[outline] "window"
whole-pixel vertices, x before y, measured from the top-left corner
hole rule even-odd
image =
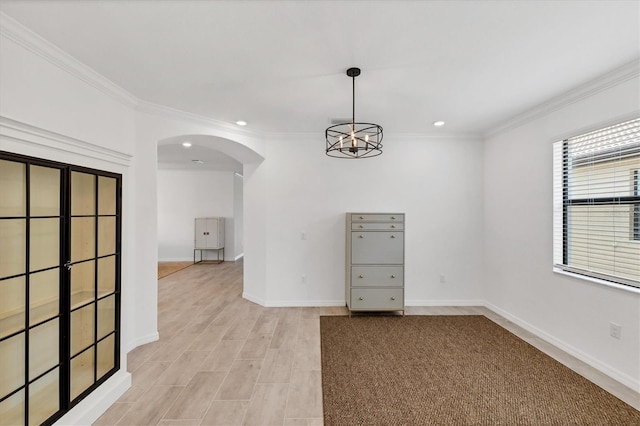
[[[640,191],[639,187],[640,153],[640,118],[570,138],[554,143],[554,266],[562,270],[640,288]]]
[[[640,242],[640,203],[636,203],[633,207],[632,219],[633,239]],[[640,197],[640,170],[635,170],[633,173],[633,180],[634,194],[636,197]]]

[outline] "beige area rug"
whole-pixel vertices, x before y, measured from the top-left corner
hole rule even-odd
[[[640,412],[602,389],[483,316],[372,316],[362,317],[324,316],[320,317],[324,426],[345,425],[572,425],[640,425]]]
[[[158,279],[163,278],[173,273],[186,268],[194,264],[189,261],[187,262],[158,262]]]

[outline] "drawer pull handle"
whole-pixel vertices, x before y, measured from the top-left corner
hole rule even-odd
[[[396,300],[395,297],[391,297],[391,300],[394,301]]]
[[[391,219],[394,220],[397,218],[395,216],[391,216]]]
[[[391,225],[391,228],[395,228],[395,225]]]
[[[364,226],[363,225],[359,225],[359,228],[364,228]]]
[[[360,302],[361,301],[365,299],[363,297],[359,297]]]
[[[360,273],[359,278],[363,278],[365,277],[361,274]]]
[[[396,238],[395,235],[391,235],[391,238],[394,239]]]
[[[364,238],[363,235],[359,235],[358,239],[359,238]]]
[[[396,276],[395,275],[391,275],[391,278],[396,278]]]
[[[364,217],[363,216],[359,216],[359,219],[364,219]]]

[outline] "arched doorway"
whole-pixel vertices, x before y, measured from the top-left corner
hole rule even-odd
[[[188,262],[193,259],[194,219],[198,217],[225,217],[225,238],[224,261],[236,261],[244,256],[244,219],[243,180],[244,164],[255,163],[262,160],[261,156],[240,143],[215,136],[191,134],[176,136],[159,141],[157,154],[158,234],[158,259],[159,263],[170,262]],[[212,256],[218,257],[219,253],[203,252],[203,257]]]

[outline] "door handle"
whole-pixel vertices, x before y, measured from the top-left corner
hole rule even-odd
[[[67,268],[67,270],[71,271],[72,265],[70,261],[67,261],[63,266]]]

